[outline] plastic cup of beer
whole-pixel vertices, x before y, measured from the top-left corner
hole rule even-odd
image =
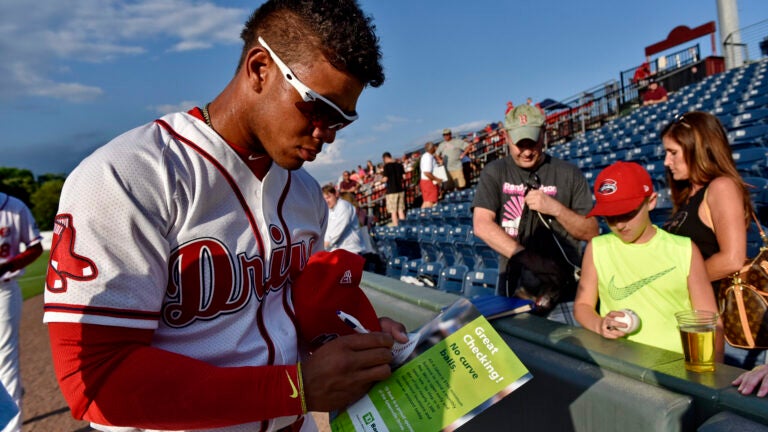
[[[715,338],[716,324],[718,317],[717,313],[709,311],[695,310],[680,311],[675,314],[677,321],[682,343],[685,360],[685,368],[690,371],[697,372],[709,372],[715,370]]]

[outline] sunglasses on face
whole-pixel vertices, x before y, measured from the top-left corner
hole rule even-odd
[[[335,104],[310,88],[300,81],[287,65],[278,57],[260,36],[257,41],[266,49],[281,72],[284,78],[298,93],[302,97],[302,102],[296,103],[297,107],[310,121],[316,128],[325,128],[336,131],[340,130],[356,120],[358,116],[356,112],[347,113]]]

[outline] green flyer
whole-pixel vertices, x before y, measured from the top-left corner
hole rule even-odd
[[[334,432],[391,431],[404,431],[425,432],[456,428],[518,388],[532,377],[525,367],[487,320],[465,299],[460,299],[410,337],[412,342],[404,361],[387,380],[376,384],[369,393],[331,421],[331,427]]]

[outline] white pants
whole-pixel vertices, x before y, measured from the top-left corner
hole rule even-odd
[[[1,430],[4,432],[21,431],[21,405],[23,392],[20,371],[19,334],[22,306],[22,297],[20,289],[15,280],[0,283],[0,381],[19,408],[19,413]]]

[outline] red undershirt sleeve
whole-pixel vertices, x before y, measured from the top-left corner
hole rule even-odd
[[[75,323],[48,323],[55,370],[61,389],[72,411],[73,417],[101,424],[154,429],[166,429],[215,428],[285,416],[302,414],[301,397],[296,390],[300,385],[296,365],[245,367],[217,367],[196,359],[151,347],[152,330],[127,328]]]

